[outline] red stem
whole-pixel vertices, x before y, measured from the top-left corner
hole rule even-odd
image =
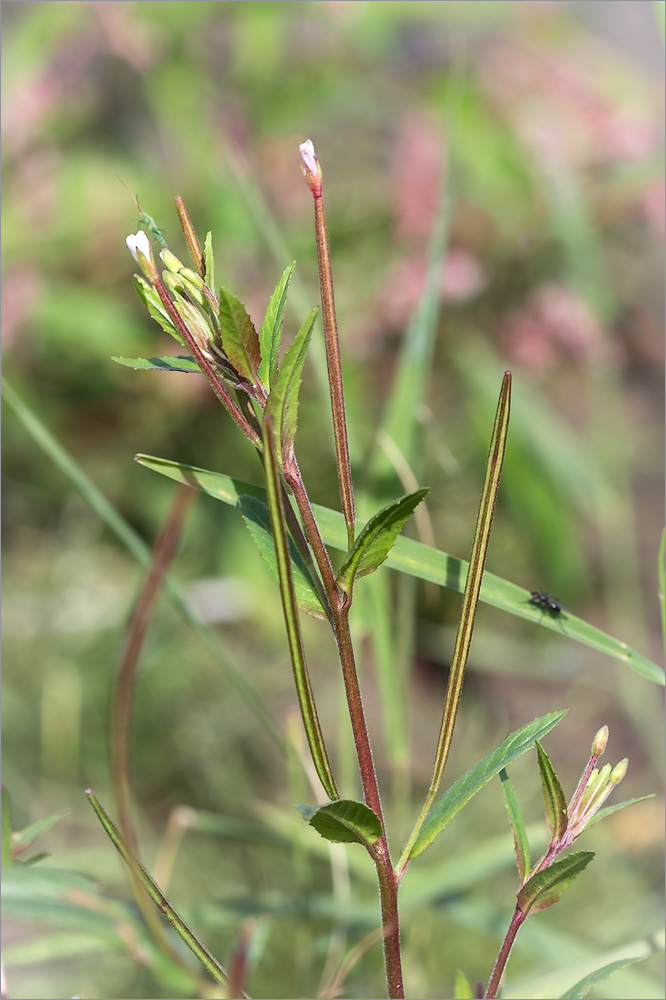
[[[486,1000],[494,1000],[497,995],[503,973],[511,950],[517,934],[527,915],[523,913],[516,907],[496,961],[492,971],[487,990],[485,996]]]

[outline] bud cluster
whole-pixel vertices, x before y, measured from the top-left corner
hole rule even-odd
[[[141,268],[144,276],[135,275],[135,287],[151,314],[171,336],[184,346],[189,346],[188,333],[203,355],[219,369],[222,375],[236,386],[241,383],[241,379],[230,364],[223,350],[221,337],[218,299],[197,272],[186,266],[167,247],[159,252],[158,259],[164,266],[160,276],[149,238],[142,229],[135,234],[129,235],[126,240],[128,248]],[[173,316],[169,302],[175,311],[181,323]]]

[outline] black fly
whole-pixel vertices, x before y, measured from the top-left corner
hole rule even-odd
[[[544,592],[531,591],[531,597],[529,603],[541,609],[544,613],[548,613],[553,617],[558,617],[563,613],[564,609],[563,605],[556,599]]]
[[[542,610],[542,620],[545,613],[553,618],[559,620],[562,631],[565,632],[562,621],[566,616],[563,611],[568,610],[559,601],[547,593],[535,591],[531,591],[531,597],[528,603]]]

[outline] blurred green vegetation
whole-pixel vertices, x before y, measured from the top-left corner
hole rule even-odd
[[[428,507],[437,546],[467,559],[497,392],[506,367],[514,372],[514,413],[487,569],[530,589],[546,589],[579,614],[657,660],[662,648],[656,592],[658,543],[663,524],[663,168],[660,82],[579,26],[564,4],[499,2],[68,3],[55,1],[3,5],[3,345],[5,377],[134,528],[151,544],[170,503],[172,485],[132,463],[138,450],[260,481],[260,466],[200,378],[128,371],[108,357],[169,354],[173,345],[145,315],[132,287],[133,263],[123,244],[137,213],[120,176],[184,255],[172,198],[181,193],[201,234],[213,230],[219,276],[259,321],[271,290],[291,258],[297,261],[286,334],[290,338],[319,297],[310,198],[299,171],[297,144],[311,137],[323,166],[354,464],[359,485],[370,487],[368,460],[406,330],[418,304],[440,189],[449,203],[450,229],[429,383],[419,406],[420,440],[407,457],[421,484],[432,486]],[[71,812],[37,843],[53,855],[43,866],[77,870],[96,880],[77,905],[26,898],[4,920],[11,997],[188,997],[194,988],[146,946],[115,856],[81,794],[89,784],[110,807],[107,712],[125,627],[143,572],[5,408],[4,441],[4,775],[18,828],[65,808]],[[257,917],[259,960],[248,987],[253,996],[313,996],[347,950],[378,924],[371,863],[304,842],[293,804],[313,799],[293,758],[286,765],[208,653],[163,602],[143,654],[134,715],[134,775],[143,857],[150,868],[176,806],[199,810],[201,831],[188,833],[178,850],[168,892],[219,958],[227,963],[246,917]],[[482,607],[450,770],[450,781],[531,716],[569,705],[569,715],[547,744],[571,792],[597,727],[610,725],[609,759],[630,758],[622,799],[662,788],[663,708],[651,685],[565,638]],[[487,978],[512,908],[514,878],[499,785],[469,806],[405,880],[403,904],[407,995],[448,996],[458,965],[474,980]],[[657,929],[662,909],[662,810],[648,801],[594,829],[582,846],[600,851],[596,863],[557,908],[527,923],[509,965],[510,984],[533,996],[538,974],[598,958]],[[173,574],[284,728],[295,703],[277,592],[235,512],[200,496],[191,509]],[[367,703],[396,851],[412,817],[401,796],[421,794],[428,780],[460,597],[416,587],[415,655],[410,656],[410,760],[392,786],[383,750],[376,665],[362,641]],[[297,450],[312,500],[337,507],[336,466],[315,345],[303,392]],[[353,774],[332,645],[312,621],[304,629],[325,732],[338,733],[337,764]],[[663,996],[658,955],[594,988],[597,997]],[[379,996],[384,987],[377,943],[360,957],[344,986],[345,996]],[[536,764],[511,775],[530,820],[540,815]],[[446,108],[455,89],[458,105],[454,132]],[[465,861],[468,842],[480,848],[475,863]]]

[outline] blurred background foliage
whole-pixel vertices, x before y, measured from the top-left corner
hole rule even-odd
[[[465,559],[469,550],[495,403],[503,370],[514,372],[514,414],[488,569],[530,589],[542,589],[655,660],[662,648],[656,592],[663,481],[663,50],[653,3],[459,2],[56,2],[3,3],[3,345],[5,377],[128,521],[151,544],[169,505],[173,486],[131,461],[139,450],[259,481],[258,461],[198,377],[130,372],[108,358],[174,353],[134,295],[125,238],[138,214],[121,177],[183,255],[172,197],[181,193],[201,234],[213,230],[219,281],[239,295],[257,322],[284,266],[297,259],[286,339],[318,301],[311,200],[297,165],[297,143],[311,137],[323,166],[349,412],[352,458],[361,487],[403,339],[423,288],[429,239],[442,190],[449,213],[449,245],[439,284],[439,316],[427,390],[419,402],[420,440],[407,459],[431,493],[428,505],[436,545]],[[64,808],[70,812],[39,841],[53,855],[39,867],[76,870],[94,882],[27,891],[5,918],[9,992],[12,997],[193,996],[193,982],[152,948],[130,903],[118,862],[81,793],[90,784],[108,802],[108,710],[124,629],[142,579],[140,568],[5,407],[3,518],[4,775],[17,829]],[[227,962],[244,925],[258,959],[248,987],[254,996],[315,996],[344,954],[378,923],[371,865],[303,840],[293,803],[313,800],[297,763],[298,737],[286,764],[206,651],[164,602],[158,610],[141,665],[134,716],[134,775],[143,857],[218,957]],[[651,684],[557,633],[481,608],[450,781],[531,716],[571,707],[547,745],[570,794],[598,726],[610,724],[609,759],[631,758],[622,799],[662,788],[662,704]],[[512,908],[514,877],[499,787],[477,798],[404,882],[407,995],[446,997],[458,965],[473,979],[486,979]],[[661,911],[663,816],[658,798],[619,815],[586,838],[601,856],[559,907],[528,923],[509,966],[513,995],[533,995],[538,973],[592,961],[657,928]],[[277,593],[235,511],[200,496],[191,507],[174,574],[200,618],[210,624],[285,732],[295,704]],[[375,666],[359,622],[368,708],[397,849],[410,821],[405,796],[422,794],[427,783],[460,597],[416,586],[414,652],[409,654],[409,755],[390,794],[391,735],[382,732]],[[312,500],[337,507],[333,450],[321,379],[321,350],[315,346],[306,372],[297,447]],[[351,770],[332,650],[317,623],[305,623],[313,675],[326,731],[339,732],[338,767]],[[663,997],[659,956],[596,987],[595,997]],[[383,987],[379,944],[362,953],[342,988],[345,996],[381,996]],[[529,819],[538,819],[540,791],[533,762],[513,776]]]

